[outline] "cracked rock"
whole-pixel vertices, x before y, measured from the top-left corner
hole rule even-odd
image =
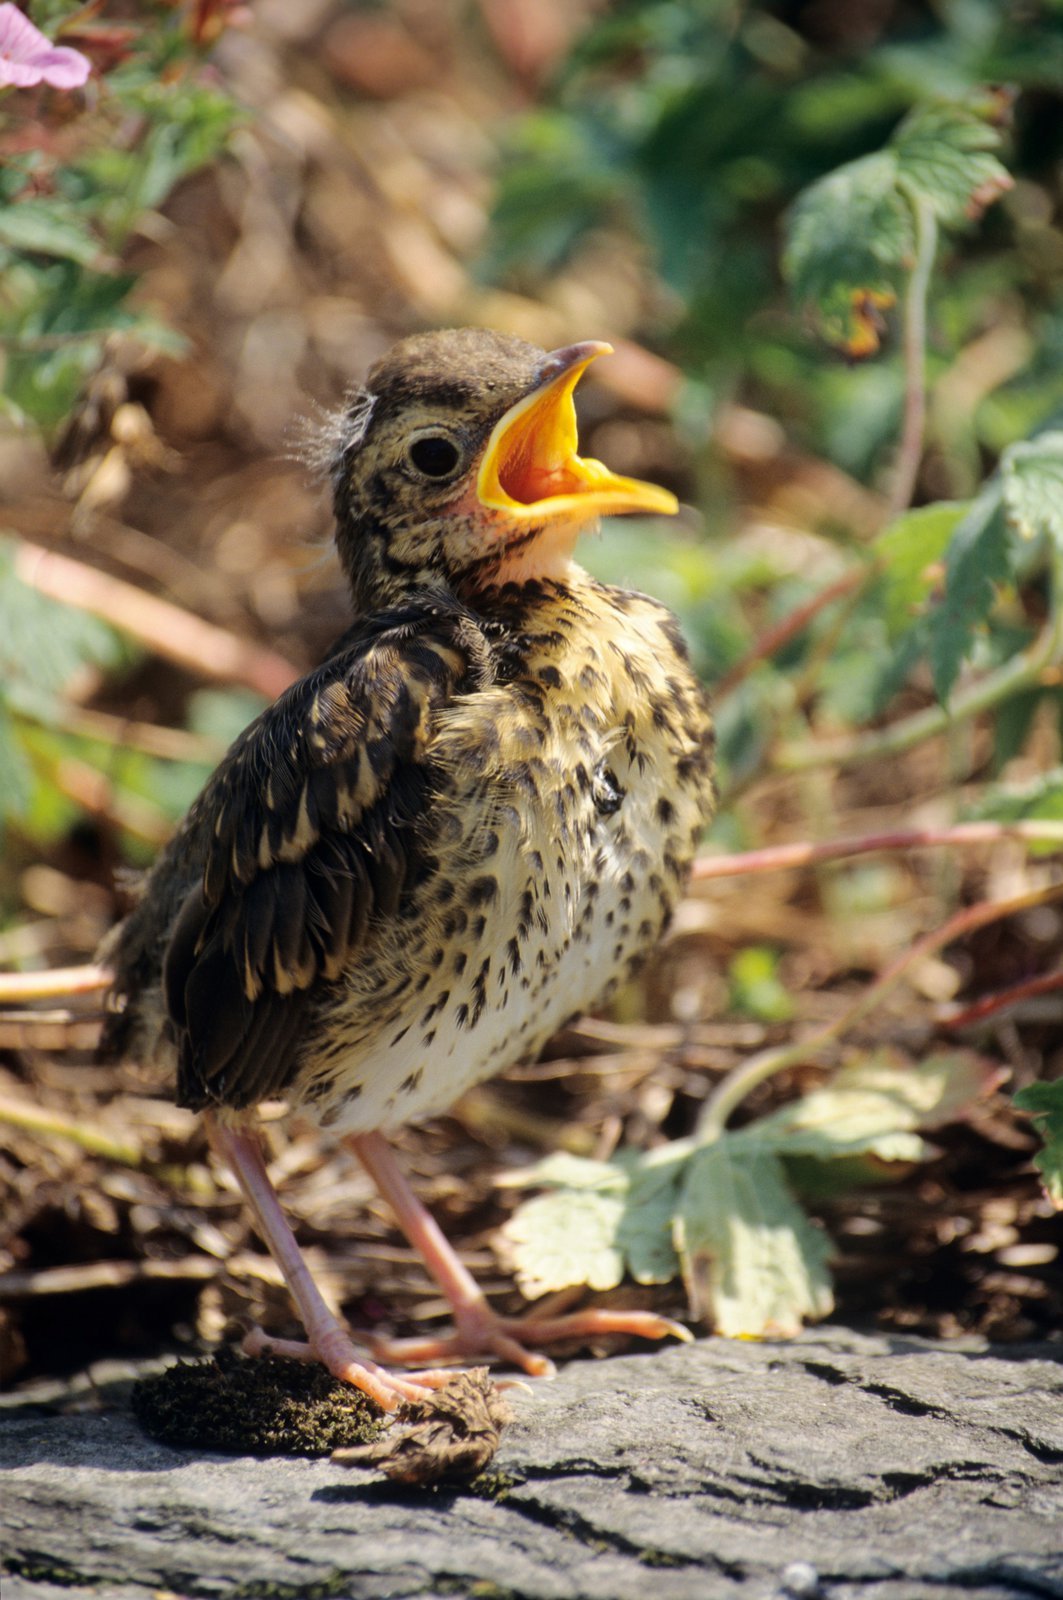
[[[515,1419],[506,1431],[486,1485],[416,1491],[319,1459],[229,1457],[172,1449],[144,1437],[128,1409],[128,1386],[103,1389],[104,1408],[82,1413],[8,1401],[0,1439],[3,1600],[147,1600],[160,1592],[222,1600],[476,1596],[511,1600],[730,1600],[1012,1600],[1063,1595],[1063,1369],[1059,1347],[938,1346],[920,1340],[819,1329],[789,1343],[705,1341],[645,1355],[572,1363],[557,1380],[511,1396]]]

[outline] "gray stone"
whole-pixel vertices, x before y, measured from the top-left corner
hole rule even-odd
[[[0,1521],[6,1570],[2,1600],[146,1599],[157,1592],[231,1599],[337,1596],[430,1600],[454,1595],[537,1600],[992,1600],[1063,1595],[1063,1365],[1056,1347],[986,1349],[821,1329],[790,1343],[699,1342],[646,1355],[571,1363],[556,1381],[514,1396],[515,1418],[494,1465],[510,1484],[499,1500],[461,1491],[413,1492],[321,1460],[231,1458],[174,1451],[145,1438],[122,1403],[101,1412],[59,1415],[25,1405],[8,1410],[0,1434]]]

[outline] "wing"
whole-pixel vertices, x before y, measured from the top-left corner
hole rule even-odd
[[[214,1103],[241,1107],[282,1091],[293,1076],[302,1029],[316,988],[335,979],[370,936],[374,919],[391,916],[420,869],[419,838],[430,798],[432,771],[426,758],[436,710],[467,683],[482,681],[484,644],[472,649],[467,619],[436,612],[375,628],[286,692],[237,742],[195,805],[171,851],[189,848],[202,859],[202,870],[178,907],[161,967],[165,1006],[178,1049],[178,1100],[194,1108]]]

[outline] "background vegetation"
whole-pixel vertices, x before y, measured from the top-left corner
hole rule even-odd
[[[94,62],[85,90],[6,89],[0,102],[0,344],[7,423],[0,447],[7,538],[0,568],[0,802],[6,822],[0,955],[12,969],[84,962],[121,903],[121,868],[146,862],[250,713],[325,649],[345,620],[322,496],[290,456],[293,420],[335,400],[394,337],[420,326],[477,321],[551,345],[604,336],[618,347],[584,397],[584,442],[618,469],[668,482],[689,506],[677,530],[616,523],[584,555],[600,575],[657,593],[678,611],[718,706],[724,803],[701,879],[646,980],[605,1017],[568,1031],[543,1062],[480,1090],[406,1146],[424,1192],[481,1269],[504,1203],[490,1179],[504,1167],[547,1190],[511,1215],[502,1240],[529,1291],[582,1283],[675,1305],[680,1271],[692,1312],[729,1331],[787,1331],[832,1306],[899,1326],[1020,1338],[1059,1325],[1059,1222],[1031,1164],[1038,1143],[1011,1090],[1063,1137],[1059,1096],[1061,712],[1063,641],[1063,6],[1043,3],[568,3],[392,4],[66,6],[34,7],[36,24]],[[233,1311],[283,1318],[283,1301],[195,1127],[146,1076],[85,1066],[95,1002],[51,999],[0,1018],[0,1152],[8,1374],[217,1333]],[[347,1170],[307,1135],[274,1145],[300,1231],[356,1321],[420,1319],[436,1310],[382,1215],[352,1214]],[[74,1295],[86,1345],[72,1354],[56,1334],[55,1294]]]

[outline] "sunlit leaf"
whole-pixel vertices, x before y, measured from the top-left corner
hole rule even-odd
[[[988,119],[998,108],[983,99],[979,105],[948,102],[919,107],[908,116],[895,133],[892,143],[896,156],[898,177],[930,202],[940,221],[951,226],[976,217],[1013,185],[1011,177],[995,153],[1002,139],[998,128]]]
[[[1042,533],[1058,543],[1063,543],[1063,432],[1045,432],[1032,440],[1014,444],[1004,453],[1001,463],[1005,515],[1023,538],[1030,539]]]
[[[614,1288],[623,1278],[624,1258],[616,1238],[625,1207],[625,1196],[593,1189],[557,1189],[525,1201],[501,1230],[512,1251],[517,1281],[528,1298],[582,1283],[599,1290]]]
[[[1014,1104],[1030,1115],[1044,1142],[1043,1147],[1034,1159],[1042,1177],[1047,1194],[1056,1208],[1063,1211],[1063,1079],[1049,1083],[1039,1082],[1030,1085],[1014,1094]]]
[[[973,1105],[1001,1082],[1001,1070],[971,1051],[959,1050],[933,1055],[916,1065],[899,1052],[885,1048],[839,1070],[826,1085],[756,1121],[745,1133],[786,1156],[814,1157],[823,1161],[858,1155],[871,1155],[882,1161],[916,1162],[925,1155],[925,1145],[915,1130],[931,1129],[966,1116]]]
[[[628,1174],[624,1167],[613,1163],[593,1160],[562,1151],[558,1151],[538,1162],[506,1174],[505,1187],[536,1187],[610,1191],[626,1193],[629,1185]]]
[[[688,1164],[680,1191],[675,1226],[675,1243],[693,1313],[709,1320],[716,1331],[727,1336],[793,1336],[807,1319],[826,1316],[834,1306],[827,1263],[831,1245],[825,1233],[808,1219],[788,1187],[779,1158],[754,1140],[746,1141],[739,1134],[698,1149]]]

